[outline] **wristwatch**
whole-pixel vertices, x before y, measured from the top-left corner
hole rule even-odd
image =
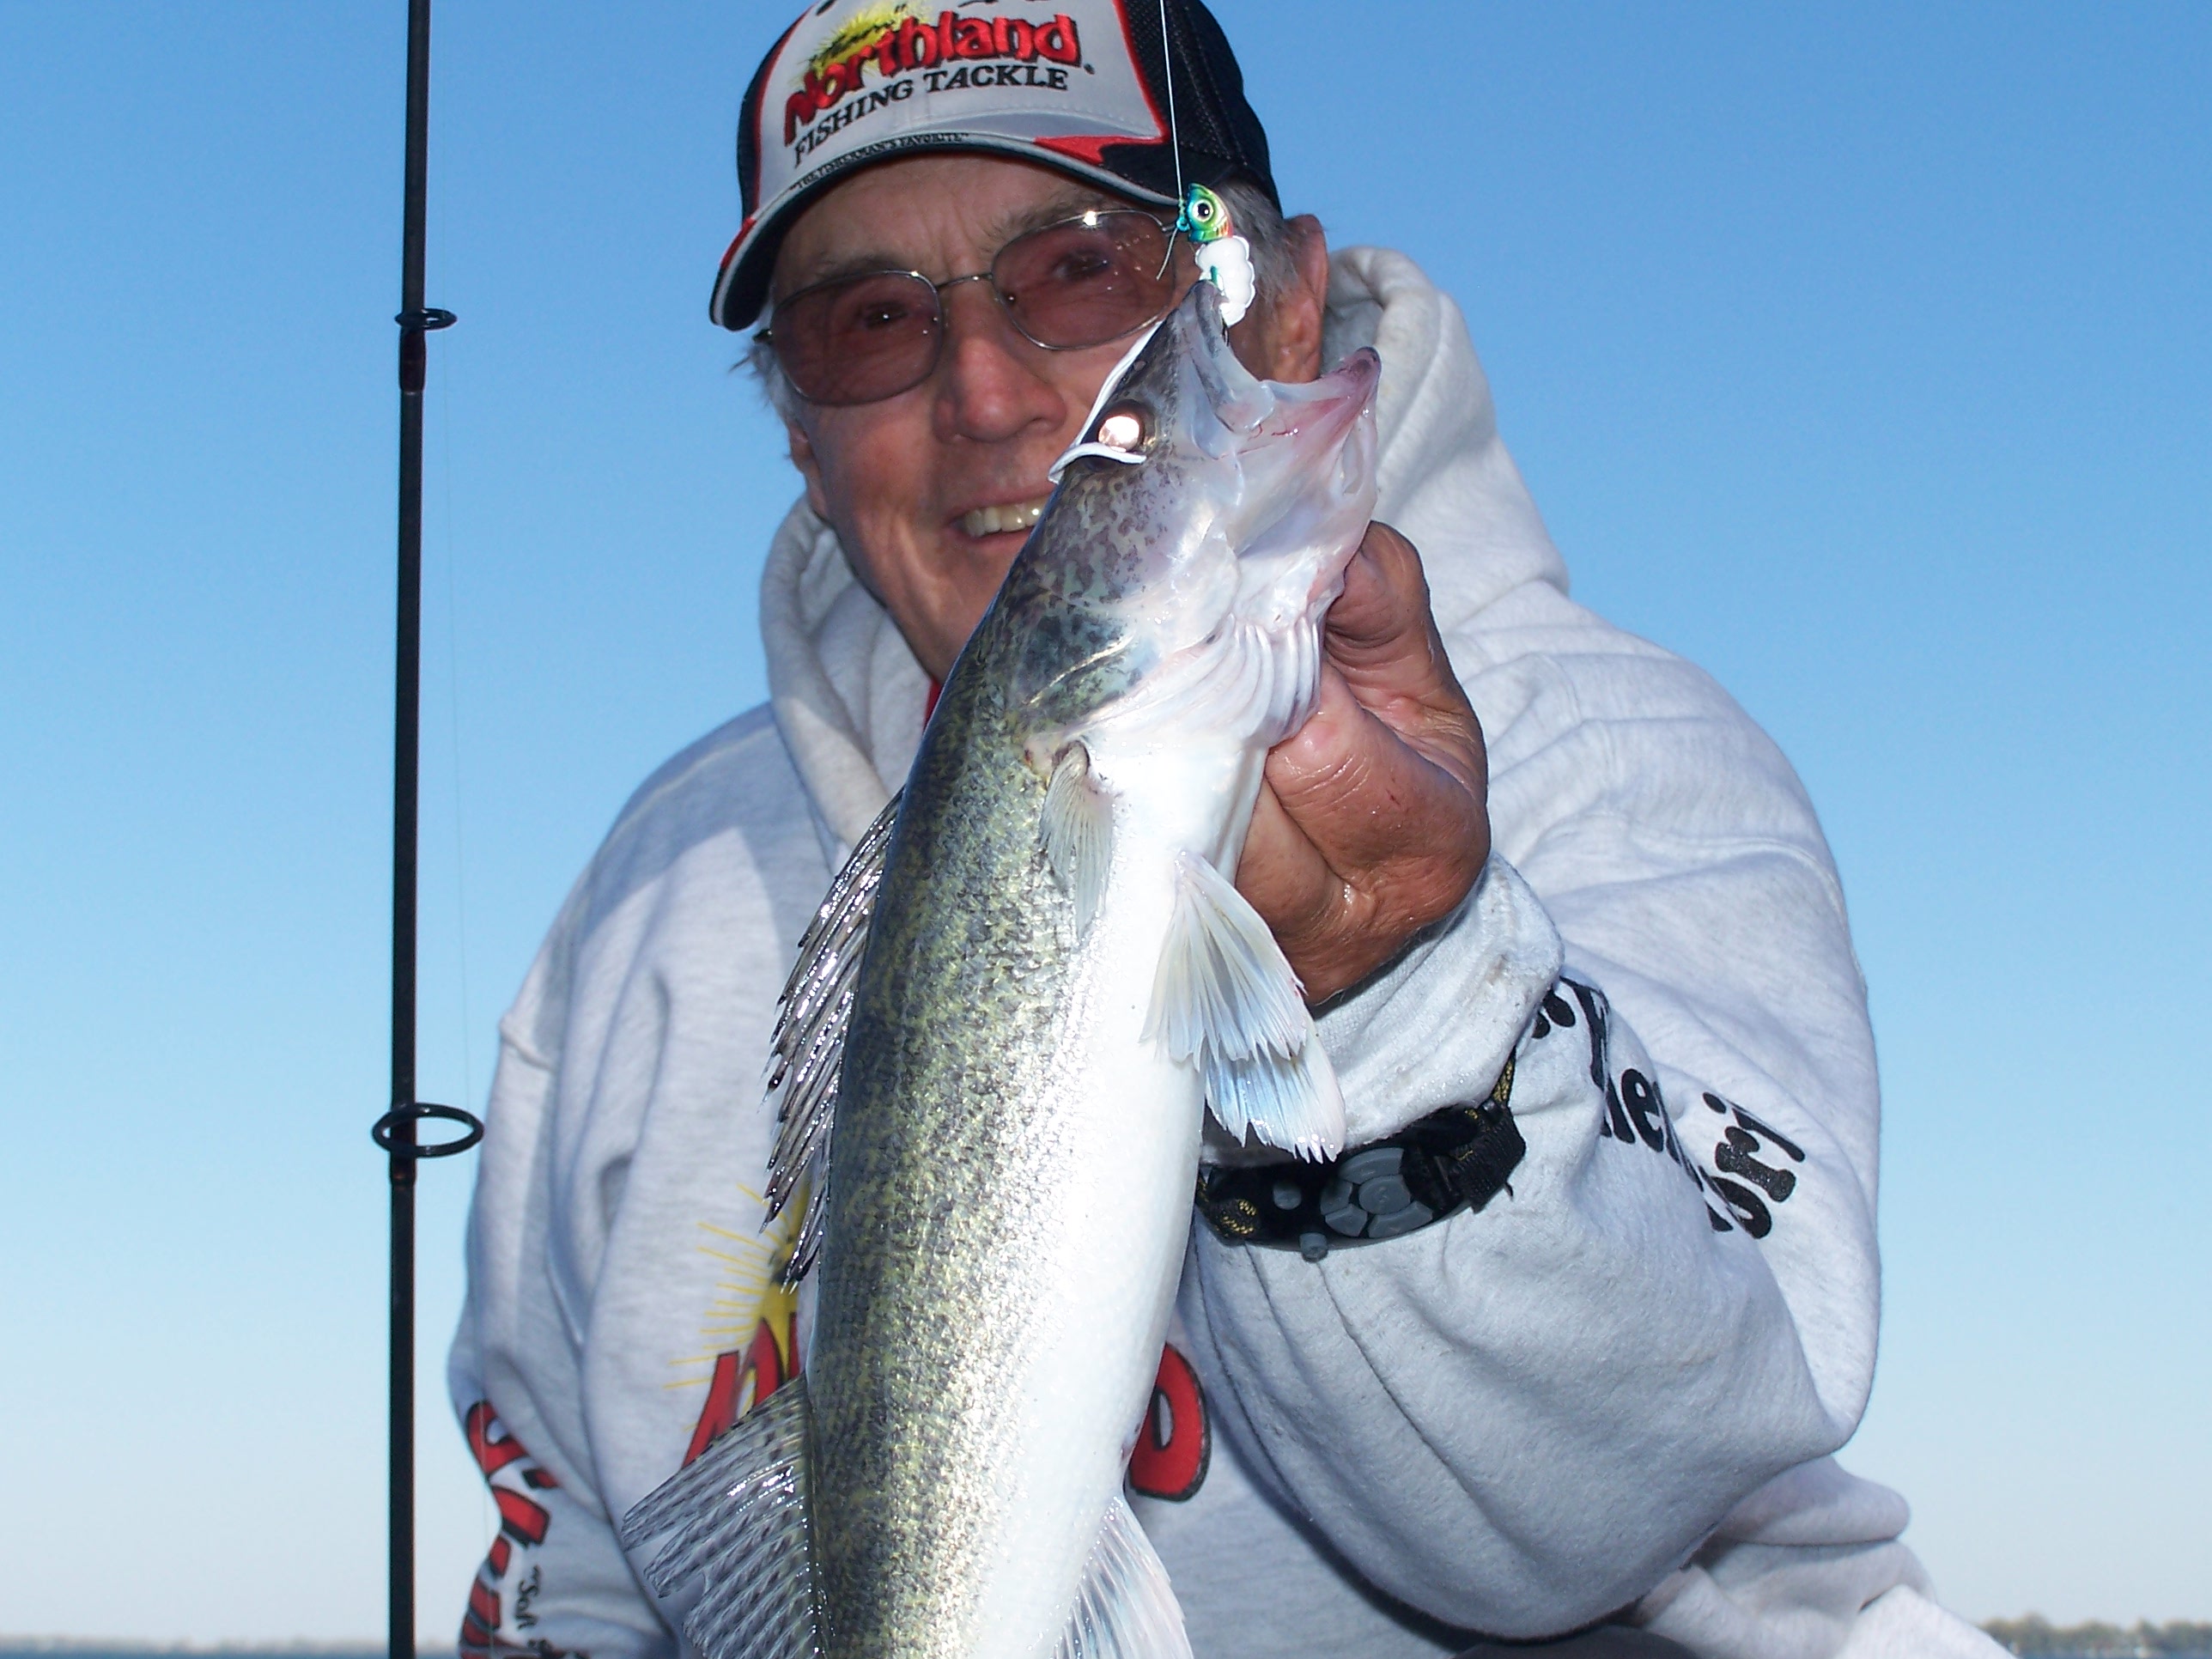
[[[1202,1166],[1195,1194],[1198,1212],[1216,1235],[1229,1243],[1297,1251],[1309,1261],[1320,1261],[1335,1249],[1401,1237],[1464,1210],[1480,1212],[1501,1189],[1511,1196],[1510,1178],[1527,1150],[1510,1109],[1514,1066],[1510,1058],[1488,1097],[1476,1103],[1449,1105],[1380,1140],[1369,1142],[1322,1164],[1292,1160],[1262,1165]]]

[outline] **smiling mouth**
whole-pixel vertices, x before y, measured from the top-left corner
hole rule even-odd
[[[1040,498],[1030,502],[979,507],[963,514],[957,521],[962,531],[970,537],[980,538],[996,533],[1018,531],[1025,532],[1034,528],[1043,514],[1049,498]]]

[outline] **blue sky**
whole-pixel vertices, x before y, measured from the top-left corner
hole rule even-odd
[[[1820,804],[1846,884],[1884,1060],[1887,1327],[1873,1408],[1845,1462],[1904,1488],[1938,1587],[1965,1613],[2205,1618],[2212,1143],[2203,1127],[2212,577],[2212,12],[2201,6],[1357,6],[1222,0],[1291,206],[1319,212],[1335,240],[1401,246],[1461,299],[1493,380],[1502,426],[1589,604],[1711,668],[1784,743]],[[8,1161],[0,1221],[0,1630],[175,1637],[374,1636],[381,1627],[383,1184],[365,1132],[383,1092],[391,556],[403,5],[0,6],[0,1109]],[[665,755],[762,695],[753,594],[767,534],[793,493],[776,434],[703,311],[714,261],[734,227],[733,113],[781,9],[446,3],[437,18],[429,297],[463,318],[434,344],[427,509],[422,1079],[431,1098],[480,1098],[498,1016],[566,888],[629,790]],[[469,1171],[431,1169],[423,1186],[422,1629],[446,1639],[492,1522],[439,1394]]]

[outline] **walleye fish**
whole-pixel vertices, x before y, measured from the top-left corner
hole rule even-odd
[[[706,1659],[1131,1659],[1190,1653],[1172,1590],[1123,1493],[1124,1465],[1148,1402],[1186,1248],[1206,1107],[1231,1135],[1322,1158],[1340,1150],[1343,1103],[1291,967],[1233,881],[1268,750],[1302,724],[1318,695],[1321,625],[1375,502],[1374,352],[1304,386],[1256,380],[1227,347],[1215,288],[1203,282],[1126,357],[1059,465],[1055,495],[948,678],[902,795],[861,842],[803,942],[776,1036],[781,1125],[769,1194],[780,1206],[811,1176],[795,1270],[813,1274],[805,1368],[627,1518],[626,1543],[670,1535],[647,1574],[659,1594],[699,1579],[685,1633]]]

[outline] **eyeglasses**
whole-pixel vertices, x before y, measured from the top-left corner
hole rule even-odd
[[[1179,276],[1170,269],[1174,227],[1139,210],[1093,210],[1024,234],[1000,247],[988,270],[934,283],[917,271],[882,270],[837,277],[800,290],[775,305],[769,327],[755,337],[770,343],[793,389],[809,403],[823,405],[859,404],[889,398],[921,384],[935,371],[946,337],[942,298],[945,289],[969,282],[986,282],[1014,326],[1030,341],[1045,349],[1070,350],[1099,345],[1132,333],[1164,315],[1176,299]]]

